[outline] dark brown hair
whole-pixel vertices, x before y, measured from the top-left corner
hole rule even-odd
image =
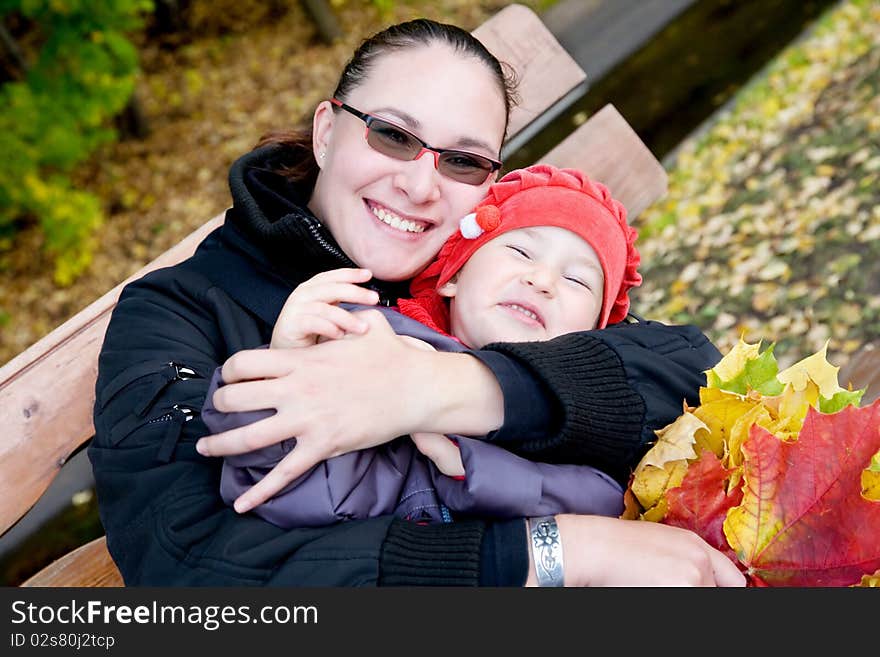
[[[343,70],[332,96],[344,101],[352,89],[356,88],[368,75],[373,62],[386,53],[424,46],[438,42],[447,45],[456,51],[475,58],[485,64],[494,75],[505,103],[506,117],[509,118],[510,110],[516,102],[516,81],[512,70],[503,64],[477,39],[467,31],[456,26],[421,18],[393,25],[364,40],[354,53]],[[269,132],[261,138],[256,147],[272,144],[284,145],[289,151],[291,164],[279,172],[295,182],[314,186],[319,170],[312,148],[312,130],[310,126],[304,129]],[[508,125],[505,120],[505,134]]]

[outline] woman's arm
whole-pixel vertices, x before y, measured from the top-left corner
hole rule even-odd
[[[284,530],[254,516],[241,516],[224,504],[219,495],[221,460],[199,456],[193,446],[207,431],[198,414],[209,381],[205,377],[232,351],[265,343],[269,330],[199,276],[179,267],[150,274],[124,290],[110,323],[100,357],[95,414],[96,435],[89,449],[95,476],[100,509],[110,549],[127,585],[265,585],[324,586],[394,584],[476,585],[481,584],[520,585],[526,573],[526,547],[522,523],[463,522],[426,531],[388,516],[323,528]],[[198,379],[167,376],[172,361],[198,373]],[[497,544],[513,551],[513,559],[495,558]]]
[[[546,342],[489,345],[479,359],[467,354],[424,352],[401,345],[381,315],[365,313],[372,328],[364,335],[302,349],[290,354],[250,352],[237,353],[224,364],[224,379],[235,384],[226,386],[213,401],[223,411],[253,410],[267,403],[278,408],[278,415],[240,430],[212,436],[198,444],[204,454],[224,455],[247,451],[247,445],[264,446],[292,434],[309,444],[284,476],[290,479],[330,456],[379,443],[418,431],[485,437],[531,460],[594,466],[623,484],[656,431],[679,416],[685,399],[694,404],[706,371],[721,357],[717,350],[696,328],[668,326],[653,322],[617,325],[603,330],[571,334]],[[554,419],[540,435],[534,427],[523,435],[513,435],[515,427],[534,413],[546,417],[549,402]],[[516,396],[518,388],[542,391],[532,402]],[[346,432],[344,427],[359,427],[358,432]]]
[[[476,354],[498,373],[506,400],[514,395],[510,388],[523,388],[523,378],[530,378],[542,393],[543,403],[551,405],[550,412],[556,421],[547,425],[544,435],[536,435],[533,427],[527,434],[515,428],[529,422],[528,416],[534,412],[528,404],[506,404],[504,427],[488,438],[531,460],[592,465],[609,474],[625,486],[632,467],[637,463],[649,443],[655,440],[654,431],[667,425],[680,415],[685,399],[691,405],[697,405],[700,386],[705,385],[704,371],[714,366],[722,355],[695,326],[670,326],[648,320],[631,324],[622,323],[599,330],[569,334],[543,343],[501,343],[490,345]],[[496,365],[499,359],[503,366],[516,372],[515,376],[502,374],[505,370]]]

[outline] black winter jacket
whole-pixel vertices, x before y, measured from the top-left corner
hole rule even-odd
[[[218,490],[222,459],[199,456],[193,446],[207,431],[199,415],[211,373],[233,353],[266,344],[284,301],[295,286],[320,271],[353,265],[316,218],[305,207],[309,194],[273,172],[288,155],[281,147],[264,147],[239,159],[229,172],[233,203],[223,226],[206,238],[193,257],[173,267],[155,271],[126,286],[113,313],[100,356],[94,419],[96,434],[89,449],[108,546],[127,585],[265,585],[290,586],[411,585],[522,585],[528,568],[524,522],[475,519],[433,526],[417,525],[388,516],[317,528],[283,530],[252,515],[241,516],[223,503]],[[696,328],[641,322],[560,337],[546,343],[496,344],[474,353],[497,375],[505,397],[505,426],[487,437],[531,460],[585,464],[600,468],[623,483],[657,430],[680,414],[684,398],[695,405],[704,370],[713,366],[721,355]],[[389,302],[406,295],[406,285],[375,282],[376,289]]]

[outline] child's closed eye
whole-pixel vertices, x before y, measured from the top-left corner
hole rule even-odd
[[[565,276],[565,279],[571,282],[583,287],[588,290],[592,291],[592,285],[588,282],[577,277],[569,276]]]
[[[515,245],[509,244],[507,247],[526,259],[531,260],[531,257],[527,251],[520,247]]]

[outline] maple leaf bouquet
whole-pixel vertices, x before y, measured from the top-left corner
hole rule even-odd
[[[780,372],[771,345],[762,352],[761,343],[751,344],[741,340],[713,369],[706,371],[707,385],[700,390],[700,405],[688,408],[671,424],[656,432],[657,440],[635,469],[626,492],[625,518],[655,521],[692,530],[739,565],[752,586],[877,586],[880,582],[880,399],[865,407],[859,407],[864,390],[841,389],[837,379],[838,369],[826,361],[827,344],[820,351]]]

